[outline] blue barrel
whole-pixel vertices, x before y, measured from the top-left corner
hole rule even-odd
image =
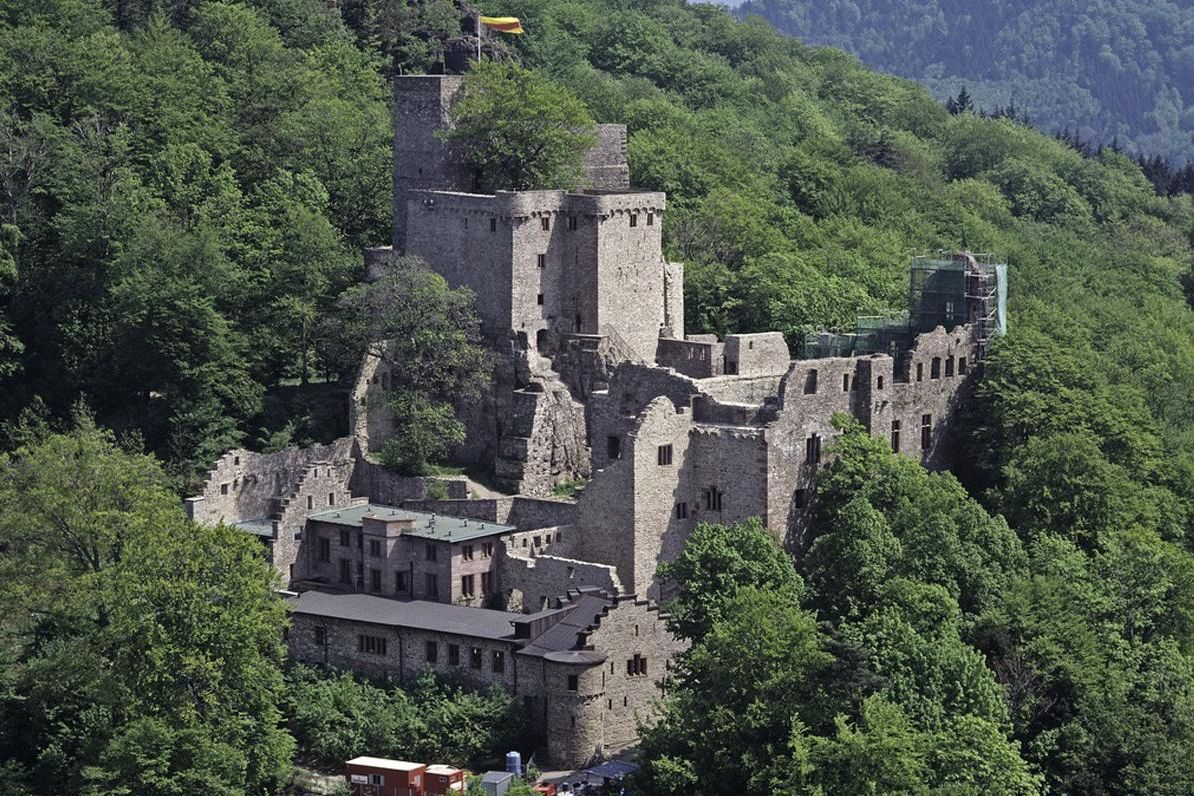
[[[522,772],[522,767],[521,754],[517,751],[509,751],[506,756],[506,772],[521,776]]]

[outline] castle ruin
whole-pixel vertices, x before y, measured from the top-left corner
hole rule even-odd
[[[951,251],[913,261],[905,313],[888,318],[862,318],[852,334],[809,334],[795,359],[778,332],[714,336],[685,334],[682,266],[662,256],[664,194],[630,189],[625,127],[601,125],[596,148],[584,155],[588,187],[583,190],[475,192],[475,179],[439,134],[450,125],[451,104],[461,94],[461,76],[395,77],[394,222],[391,246],[366,251],[366,279],[377,278],[395,253],[419,256],[452,285],[471,287],[488,343],[499,353],[500,365],[491,397],[477,406],[460,407],[469,439],[457,458],[488,468],[511,495],[481,499],[470,496],[464,482],[450,482],[448,498],[431,496],[426,479],[402,478],[386,471],[369,456],[399,431],[387,415],[382,397],[390,382],[385,362],[367,354],[351,396],[351,439],[267,456],[237,449],[220,458],[201,494],[187,502],[193,518],[228,521],[261,538],[279,575],[292,589],[370,596],[381,602],[353,601],[350,612],[331,597],[308,601],[311,638],[293,648],[305,660],[321,660],[405,679],[416,663],[376,661],[376,646],[351,650],[351,639],[369,633],[395,644],[416,630],[426,650],[417,665],[441,666],[430,645],[463,643],[418,620],[432,603],[454,603],[461,611],[551,612],[552,606],[584,604],[634,617],[670,594],[656,576],[659,564],[675,559],[698,522],[732,523],[755,516],[797,557],[810,544],[816,480],[838,432],[834,415],[854,417],[873,436],[933,469],[948,468],[960,453],[952,431],[959,410],[973,395],[973,382],[990,339],[1006,329],[1006,266],[992,257]],[[540,658],[578,671],[566,683],[594,689],[583,714],[551,752],[564,765],[606,753],[632,739],[631,714],[640,721],[646,713],[619,713],[611,731],[599,708],[609,691],[604,675],[607,660],[583,640],[559,641]],[[625,678],[645,675],[649,659],[656,678],[678,648],[671,636],[619,636],[606,622],[606,646],[627,658]],[[558,729],[578,690],[557,684],[523,695]],[[478,614],[488,645],[519,661],[524,641],[492,631],[494,616]],[[551,497],[556,484],[586,478],[575,500]],[[478,670],[504,684],[511,670]],[[330,638],[345,637],[343,649],[329,650]],[[640,708],[649,695],[634,690]]]

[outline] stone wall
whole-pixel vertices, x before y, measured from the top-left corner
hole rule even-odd
[[[612,530],[615,534],[633,531],[631,568],[620,568],[619,573],[631,592],[656,599],[660,596],[655,574],[659,564],[678,555],[694,525],[696,512],[678,510],[681,504],[689,506],[699,499],[689,488],[696,460],[690,448],[692,425],[691,411],[679,409],[667,398],[657,398],[643,411],[638,428],[627,436],[625,458],[633,469],[634,492],[626,498],[633,501],[633,515],[627,528],[599,526],[598,530]]]
[[[595,476],[578,501],[582,558],[614,565],[628,589],[654,598],[663,597],[653,575],[659,563],[675,557],[696,521],[732,523],[757,515],[797,555],[807,547],[817,473],[829,460],[837,432],[831,421],[837,412],[854,417],[879,438],[891,439],[893,422],[899,421],[899,452],[918,456],[929,467],[945,467],[954,455],[948,429],[960,403],[969,395],[968,376],[974,352],[968,329],[959,328],[947,334],[943,328],[918,337],[898,365],[887,355],[791,361],[784,375],[728,376],[696,380],[668,369],[628,363],[615,370],[608,391],[594,393],[588,405]],[[766,341],[777,344],[759,368],[775,368],[786,356],[777,338]],[[660,467],[660,446],[671,446],[672,467]]]
[[[438,631],[433,632],[338,619],[330,620],[292,612],[287,641],[288,654],[292,660],[405,684],[412,684],[423,671],[429,669],[441,675],[461,679],[481,689],[496,685],[511,693],[515,693],[518,674],[517,645],[512,641],[495,641]],[[386,638],[386,655],[361,652],[358,647],[359,634]],[[459,665],[448,664],[448,647],[454,643],[460,650]],[[493,652],[502,652],[505,672],[493,672]],[[472,668],[470,654],[473,647],[481,650],[481,668]],[[427,660],[427,642],[436,643],[436,662]],[[316,627],[323,627],[327,644],[316,643]]]
[[[590,469],[583,405],[576,401],[563,383],[553,378],[535,379],[527,389],[514,391],[511,396],[510,409],[498,422],[499,436],[498,455],[494,463],[494,478],[500,487],[533,496],[548,496],[558,483],[589,477]]]
[[[671,671],[673,659],[688,646],[667,631],[665,615],[653,604],[627,596],[619,599],[616,607],[608,610],[588,637],[588,643],[605,654],[608,660],[602,668],[604,684],[601,696],[605,699],[601,705],[604,751],[608,753],[636,741],[640,724],[650,725],[656,716],[656,702],[662,698],[664,684]],[[629,674],[627,664],[636,654],[646,661],[646,674]]]
[[[656,362],[660,367],[671,368],[677,372],[695,379],[701,379],[722,375],[724,363],[724,344],[715,339],[709,340],[660,338],[657,344],[656,355]]]
[[[352,460],[342,459],[334,462],[314,462],[305,469],[291,493],[275,501],[273,549],[272,553],[273,565],[284,583],[289,584],[308,577],[307,557],[302,552],[302,539],[308,513],[334,506],[349,505],[364,501],[353,497],[350,486],[354,465]]]
[[[452,499],[468,499],[468,485],[464,479],[453,477],[422,477],[404,476],[387,469],[382,464],[360,457],[355,468],[352,484],[353,494],[368,496],[371,502],[385,505],[396,506],[406,501],[427,499],[428,490],[433,484],[440,485],[447,490],[448,497]]]
[[[623,593],[624,588],[613,566],[551,554],[525,555],[518,551],[520,547],[511,547],[499,561],[500,581],[507,595],[507,609],[535,612],[542,609],[554,596],[568,590],[588,586],[600,588],[611,594]]]
[[[520,530],[502,535],[502,543],[509,554],[532,558],[541,555],[548,554],[560,557],[574,557],[580,549],[580,535],[574,525],[563,525]],[[574,584],[565,588],[547,592],[548,597],[562,594],[569,589],[578,587]]]
[[[585,184],[587,188],[599,190],[624,191],[630,189],[630,179],[627,155],[627,127],[622,124],[599,124],[596,131],[597,139],[595,146],[586,152],[584,158]]]
[[[788,347],[782,333],[778,332],[729,335],[725,338],[724,348],[725,365],[724,372],[728,375],[753,375],[782,374],[786,372],[791,360]]]
[[[328,445],[317,445],[304,448],[289,448],[270,454],[257,453],[241,448],[230,450],[218,459],[210,471],[199,494],[186,499],[184,505],[189,517],[196,522],[212,524],[222,521],[231,523],[268,518],[274,513],[274,499],[291,494],[308,465],[315,461],[341,461],[351,457],[353,445],[352,438],[342,438]]]
[[[379,451],[395,432],[393,415],[385,399],[385,392],[390,386],[389,364],[375,352],[369,351],[364,354],[349,400],[349,428],[363,451],[369,453]]]
[[[514,526],[525,531],[572,524],[576,521],[577,507],[575,501],[532,497],[518,495],[508,497],[473,499],[456,499],[438,500],[428,499],[403,501],[399,507],[413,511],[442,514],[447,516],[464,517]]]

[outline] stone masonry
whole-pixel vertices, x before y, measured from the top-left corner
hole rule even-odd
[[[673,658],[685,646],[668,632],[664,617],[653,604],[592,589],[573,590],[544,610],[528,615],[421,602],[402,602],[364,595],[333,595],[314,591],[289,597],[292,620],[287,641],[292,660],[355,672],[407,684],[427,669],[483,688],[496,686],[521,699],[540,735],[548,764],[577,768],[637,741],[638,726],[651,721]]]
[[[682,268],[661,254],[665,195],[629,189],[625,127],[604,125],[585,161],[590,190],[475,193],[475,178],[437,134],[447,127],[461,77],[396,78],[393,248],[366,251],[366,279],[379,278],[395,250],[419,256],[452,284],[469,286],[500,364],[492,397],[458,410],[469,432],[457,460],[490,466],[498,485],[517,494],[471,499],[465,482],[399,478],[368,457],[398,430],[384,409],[390,374],[381,358],[366,356],[350,401],[351,440],[264,455],[236,449],[218,460],[200,494],[186,501],[196,522],[227,521],[260,538],[280,580],[310,591],[292,599],[291,657],[405,683],[426,668],[519,696],[540,729],[549,760],[574,766],[634,742],[640,722],[649,721],[668,663],[683,646],[667,632],[656,604],[672,596],[656,576],[658,566],[677,557],[698,522],[734,523],[756,517],[798,558],[812,541],[816,478],[831,456],[836,414],[852,418],[898,453],[940,470],[962,455],[950,429],[968,400],[992,326],[990,296],[1005,290],[1006,266],[988,268],[979,279],[970,253],[939,254],[945,290],[921,269],[921,304],[911,298],[907,315],[872,335],[823,335],[820,350],[878,352],[793,360],[783,334],[685,335]],[[556,483],[588,478],[574,501],[550,498]]]

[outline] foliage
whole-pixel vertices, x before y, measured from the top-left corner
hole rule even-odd
[[[69,434],[41,434],[0,460],[0,545],[6,552],[0,563],[0,605],[6,654],[1,660],[4,689],[0,703],[0,755],[20,771],[30,792],[141,793],[157,794],[258,792],[275,782],[289,764],[294,742],[279,726],[281,634],[286,612],[273,593],[273,576],[252,539],[232,528],[195,526],[185,520],[161,470],[150,457],[120,448],[111,436],[83,417]]]
[[[219,2],[174,4],[169,19],[150,5],[105,4],[97,0],[56,0],[41,5],[8,4],[0,24],[0,131],[3,228],[0,263],[0,415],[9,420],[40,398],[59,420],[82,398],[108,427],[137,432],[184,485],[254,426],[264,393],[288,378],[305,379],[323,366],[315,357],[315,324],[356,273],[356,247],[383,239],[389,226],[389,118],[375,58],[354,48],[337,19],[301,3],[268,7]]]
[[[498,688],[487,692],[476,692],[437,681],[428,670],[408,689],[371,683],[344,673],[325,673],[298,664],[288,670],[285,709],[288,725],[294,734],[302,754],[323,765],[338,766],[348,759],[363,754],[400,759],[433,760],[475,769],[502,757],[508,749],[525,747],[528,729],[527,720],[514,700]]]
[[[596,143],[594,124],[585,106],[567,89],[517,64],[483,61],[472,66],[466,76],[463,95],[451,110],[453,125],[445,137],[477,172],[479,185],[487,190],[518,190],[578,187],[583,173],[583,152]]]
[[[389,261],[385,276],[374,283],[352,287],[339,298],[335,315],[329,316],[324,333],[336,351],[343,352],[339,360],[347,370],[363,350],[378,358],[389,377],[384,400],[395,421],[395,433],[380,453],[384,463],[406,473],[418,475],[430,472],[428,465],[464,440],[464,428],[453,407],[479,397],[488,385],[490,364],[486,350],[481,346],[480,323],[473,309],[473,294],[466,288],[449,288],[445,279],[416,258],[394,257]]]
[[[1188,6],[1162,2],[1125,3],[1112,1],[1059,4],[1019,2],[991,4],[976,8],[941,2],[875,3],[815,3],[802,0],[747,0],[738,7],[738,14],[761,14],[783,32],[813,44],[834,46],[855,54],[871,67],[920,81],[949,103],[953,114],[984,106],[989,110],[1019,105],[1022,112],[1049,130],[1076,125],[1080,137],[1137,151],[1157,152],[1187,160],[1194,156],[1190,133],[1194,128],[1194,54],[1189,45],[1194,18]],[[883,25],[872,23],[881,16]]]
[[[756,517],[730,526],[700,522],[689,537],[681,554],[673,561],[660,564],[658,575],[661,581],[676,588],[676,597],[668,606],[670,628],[683,638],[699,642],[716,625],[739,591],[748,588],[762,589],[796,606],[803,595],[804,586],[793,565],[791,559]]]

